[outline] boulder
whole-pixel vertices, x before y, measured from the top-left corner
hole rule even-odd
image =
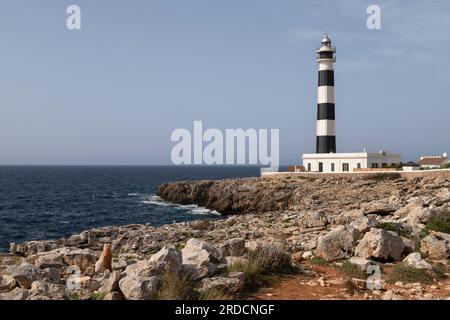
[[[201,281],[201,291],[213,290],[222,291],[220,292],[235,294],[239,292],[243,289],[244,285],[244,280],[240,277],[231,277],[218,276],[210,278],[206,278]]]
[[[100,287],[98,291],[106,293],[110,293],[119,290],[119,282],[122,277],[120,272],[115,271],[111,273],[105,273],[104,277],[99,281],[100,283]]]
[[[181,251],[177,249],[173,246],[164,246],[160,251],[155,254],[150,258],[150,262],[160,262],[165,264],[165,268],[166,268],[173,271],[174,272],[178,272],[181,270],[182,260],[182,256]]]
[[[341,213],[335,218],[334,223],[339,225],[345,225],[349,224],[359,218],[360,218],[364,217],[364,213],[362,210],[356,209],[357,210],[353,210],[345,211]]]
[[[182,250],[182,261],[184,270],[192,277],[196,280],[200,280],[201,278],[208,277],[212,275],[216,272],[217,268],[216,264],[220,263],[221,257],[220,252],[216,248],[209,244],[204,241],[196,239],[190,239]]]
[[[317,247],[315,250],[315,255],[323,258],[328,261],[332,261],[351,257],[353,255],[356,239],[357,241],[357,234],[356,230],[351,227],[347,226],[338,226],[326,234],[318,238]]]
[[[43,279],[45,280],[37,281],[33,282],[29,291],[29,295],[28,299],[34,300],[37,299],[41,299],[42,297],[46,297],[57,300],[63,300],[65,296],[65,287],[64,285],[52,283],[47,280],[49,279]]]
[[[45,278],[51,278],[54,282],[59,280],[58,277],[57,270],[53,269],[48,269],[42,270],[35,266],[28,264],[19,266],[10,269],[10,275],[17,281],[21,288],[27,289],[31,289],[31,284],[35,281],[43,280]]]
[[[430,208],[424,206],[423,200],[418,200],[408,204],[404,207],[396,211],[393,215],[400,218],[402,222],[404,222],[409,225],[413,226],[420,223],[426,224],[431,216],[432,212]]]
[[[121,291],[126,299],[131,300],[151,300],[155,298],[159,287],[159,280],[157,276],[147,277],[142,277],[138,275],[128,275],[119,281],[119,286]]]
[[[373,214],[380,215],[384,216],[396,211],[398,208],[398,204],[391,202],[387,199],[382,199],[380,200],[375,200],[370,202],[362,203],[361,205],[361,209],[365,215]]]
[[[241,256],[245,254],[245,239],[241,238],[235,238],[227,241],[221,245],[218,249],[222,257],[231,256]]]
[[[421,254],[417,252],[408,255],[403,261],[406,264],[416,269],[425,269],[430,270],[433,268],[432,265],[423,259],[422,258]]]
[[[422,254],[429,258],[433,260],[444,260],[450,257],[450,235],[436,232],[427,236],[421,240],[421,245],[420,250]]]
[[[350,223],[350,226],[356,229],[359,233],[361,235],[365,234],[368,231],[373,227],[376,227],[378,224],[376,220],[366,217],[361,217],[356,219]]]
[[[166,269],[166,265],[162,262],[154,261],[144,260],[127,266],[124,272],[127,276],[132,275],[136,275],[142,277],[149,277],[157,275],[161,275],[166,270],[171,270],[168,268]]]
[[[303,228],[310,228],[323,227],[327,225],[329,223],[326,214],[323,212],[307,212],[302,215],[302,216],[299,221],[299,226]]]
[[[396,261],[400,259],[405,248],[402,238],[395,233],[381,229],[371,228],[371,230],[365,234],[363,238],[360,242],[356,248],[355,252],[355,256],[360,257],[367,259],[371,259],[372,258],[385,261],[390,260],[394,260]]]
[[[353,265],[357,266],[359,268],[363,271],[367,271],[368,267],[371,265],[376,265],[376,262],[366,259],[358,257],[352,257],[347,261]]]
[[[93,250],[87,249],[71,249],[64,252],[63,255],[64,261],[67,265],[72,266],[76,265],[80,268],[81,272],[85,271],[90,267],[94,267],[97,260],[97,256]],[[67,247],[63,249],[68,249]]]
[[[39,253],[28,257],[29,260],[33,262],[35,266],[42,269],[49,268],[60,268],[66,265],[65,264],[63,257],[61,253],[61,250],[54,250],[54,251]]]
[[[29,291],[26,289],[16,287],[16,288],[9,292],[0,294],[0,300],[25,300],[27,299],[29,295]]]
[[[95,270],[96,274],[97,272],[101,273],[106,271],[107,270],[112,271],[112,255],[111,246],[110,244],[106,244],[103,246],[103,250],[99,259],[96,263],[95,266]]]
[[[0,293],[7,292],[11,291],[18,286],[17,282],[16,281],[12,276],[6,275],[0,275]]]

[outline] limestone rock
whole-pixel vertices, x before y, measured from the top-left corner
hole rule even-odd
[[[355,230],[350,227],[338,226],[326,234],[318,238],[317,247],[315,251],[315,255],[323,258],[328,261],[332,261],[351,257],[353,254],[355,245],[356,237]]]
[[[421,240],[421,246],[420,250],[422,254],[429,258],[433,260],[442,260],[447,259],[450,255],[450,239],[448,239],[450,236],[442,233],[435,233],[427,236]]]
[[[166,269],[166,265],[162,262],[156,261],[143,260],[145,261],[136,262],[138,263],[128,265],[124,272],[127,276],[131,275],[135,275],[143,277],[149,277],[157,275],[161,275]]]
[[[33,282],[29,291],[29,295],[28,299],[34,300],[44,296],[53,299],[60,300],[64,299],[65,293],[65,286],[60,284],[51,283],[46,279],[39,281],[35,281]]]
[[[328,220],[326,214],[323,212],[308,212],[303,215],[302,216],[299,221],[299,225],[304,228],[308,228],[323,227],[327,225],[328,224]]]
[[[23,265],[11,268],[10,275],[17,281],[21,288],[27,289],[31,289],[31,284],[35,281],[43,280],[44,278],[49,277],[56,281],[55,276],[54,270],[50,269],[42,270],[32,265]]]
[[[160,251],[155,254],[150,258],[150,262],[160,262],[165,264],[165,268],[166,268],[173,271],[174,272],[179,272],[181,269],[182,260],[182,256],[181,251],[177,249],[173,246],[164,246]]]
[[[77,249],[73,250],[69,250],[68,252],[64,252],[63,257],[66,264],[70,266],[74,266],[75,265],[79,267],[82,272],[86,271],[89,267],[93,267],[97,260],[97,256],[93,250],[87,249]]]
[[[418,200],[413,202],[400,209],[395,212],[394,215],[400,217],[403,221],[412,226],[413,226],[419,223],[425,223],[425,225],[433,213],[429,207],[425,207],[422,200]]]
[[[366,259],[358,257],[351,257],[348,261],[353,265],[355,265],[364,271],[367,271],[368,267],[372,265],[376,265],[376,262]]]
[[[201,281],[201,290],[217,290],[222,292],[234,294],[240,292],[244,286],[244,282],[242,278],[234,277],[232,278],[220,276],[210,278],[206,278]]]
[[[244,255],[245,251],[245,239],[241,238],[234,238],[227,241],[221,245],[218,249],[222,257],[231,256],[240,256]]]
[[[0,275],[0,293],[12,291],[18,285],[15,279],[12,277],[8,275]]]
[[[107,270],[112,271],[112,256],[111,245],[109,244],[105,244],[103,248],[103,250],[99,259],[96,263],[95,266],[95,272],[97,272],[101,273],[106,271]]]
[[[349,224],[357,219],[365,217],[364,216],[364,211],[359,209],[355,209],[353,210],[345,211],[339,214],[335,219],[334,223],[337,224],[345,225]]]
[[[190,239],[182,250],[182,260],[184,269],[189,273],[196,279],[200,280],[201,278],[208,277],[212,275],[216,272],[217,268],[216,264],[220,263],[221,258],[220,253],[216,248],[209,244],[204,241],[196,239]]]
[[[371,214],[382,215],[387,215],[397,210],[398,209],[396,204],[390,203],[388,199],[379,199],[381,200],[376,200],[369,202],[368,202],[361,204],[361,210],[363,210],[364,214],[367,215]]]
[[[119,281],[119,286],[121,291],[126,299],[131,300],[150,300],[155,298],[157,291],[159,287],[159,280],[157,276],[147,277],[143,277],[136,275],[131,275],[125,277]]]
[[[415,252],[408,255],[403,261],[405,263],[417,269],[425,269],[430,270],[432,269],[432,265],[423,259],[420,253]]]
[[[394,233],[390,232],[380,229],[373,228],[368,232],[367,232],[356,248],[355,252],[355,256],[361,257],[367,259],[373,258],[383,260],[399,260],[401,257],[405,247],[401,237]]]
[[[26,289],[16,287],[16,288],[9,292],[5,293],[0,293],[0,300],[25,300],[27,299],[29,295],[29,291]]]
[[[106,274],[100,281],[100,288],[97,290],[105,293],[109,293],[120,290],[119,289],[119,282],[122,277],[120,272],[114,271],[114,272]]]
[[[115,292],[111,292],[105,295],[106,296],[102,299],[105,300],[123,300],[123,296],[120,292],[114,291]]]

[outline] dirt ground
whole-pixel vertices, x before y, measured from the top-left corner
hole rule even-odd
[[[344,272],[332,266],[322,266],[310,264],[304,265],[304,272],[294,275],[285,276],[275,281],[270,285],[260,289],[247,297],[247,299],[254,300],[352,300],[379,299],[386,298],[393,293],[395,298],[399,300],[424,299],[450,299],[450,279],[448,278],[427,284],[415,283],[388,283],[384,281],[382,290],[367,290],[365,282],[360,282],[355,278],[352,285],[348,283],[348,279]],[[386,277],[391,271],[392,267],[384,266],[382,279]]]

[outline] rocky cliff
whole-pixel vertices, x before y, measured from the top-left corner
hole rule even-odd
[[[281,271],[272,266],[273,262],[289,265],[285,253],[292,258],[293,264],[306,280],[301,285],[316,285],[328,288],[327,298],[398,299],[402,298],[423,299],[446,298],[450,293],[449,269],[450,247],[450,181],[446,175],[426,174],[408,177],[395,174],[385,175],[304,177],[297,176],[209,181],[178,182],[162,185],[157,193],[165,200],[185,204],[197,204],[223,213],[224,217],[220,220],[172,224],[159,227],[140,225],[98,228],[62,239],[11,244],[11,254],[0,258],[0,299],[62,299],[66,298],[151,299],[168,297],[165,291],[169,271],[174,271],[177,280],[189,275],[189,284],[181,283],[197,293],[226,288],[227,294],[238,297],[249,281],[254,281],[256,275],[249,275],[247,270]],[[366,272],[370,266],[377,266],[383,271],[378,288],[369,290],[370,284]],[[350,284],[354,295],[348,294],[343,284]],[[257,259],[252,252],[263,252]]]

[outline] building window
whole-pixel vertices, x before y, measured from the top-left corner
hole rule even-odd
[[[360,169],[361,169],[361,163],[357,163],[357,168]]]
[[[311,163],[308,163],[307,166],[307,170],[310,171],[311,171]]]
[[[370,167],[374,168],[378,168],[378,164],[376,163],[372,163],[372,166]]]
[[[319,172],[323,172],[323,163],[321,162],[319,162]]]
[[[387,163],[382,163],[382,168],[387,168],[388,164],[387,166]]]
[[[334,172],[335,170],[335,164],[333,163],[331,163],[331,172]]]
[[[342,166],[342,171],[345,172],[349,172],[349,164],[347,163],[343,163]]]

